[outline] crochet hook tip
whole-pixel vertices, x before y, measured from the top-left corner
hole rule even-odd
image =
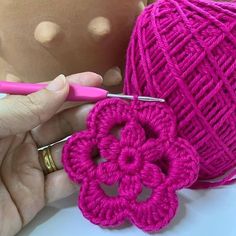
[[[153,102],[159,102],[164,103],[165,101],[165,99],[152,97],[143,96],[139,96],[136,98],[140,101]],[[107,94],[107,97],[110,98],[118,98],[130,100],[134,100],[135,98],[135,96],[128,95],[116,94]]]
[[[138,99],[138,100],[143,101],[155,102],[159,102],[163,103],[166,102],[165,99],[152,97],[139,96]]]

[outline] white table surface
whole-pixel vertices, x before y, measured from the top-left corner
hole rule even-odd
[[[179,193],[180,206],[176,217],[168,227],[160,233],[151,235],[172,236],[236,236],[236,184],[218,189],[201,191],[191,190],[184,190]],[[44,209],[31,224],[26,227],[18,236],[74,236],[114,236],[118,235],[127,236],[139,236],[150,235],[132,226],[129,226],[125,228],[109,230],[98,227],[86,220],[76,206],[77,196],[74,195],[66,199],[53,204],[53,205]]]

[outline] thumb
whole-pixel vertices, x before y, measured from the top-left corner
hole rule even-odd
[[[51,118],[64,103],[68,94],[69,86],[64,75],[60,75],[55,79],[51,82],[50,82],[46,88],[38,92],[36,92],[26,96],[8,96],[1,100],[0,101],[0,138],[25,132],[29,131],[33,128],[46,121]]]

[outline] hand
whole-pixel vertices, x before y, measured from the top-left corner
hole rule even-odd
[[[6,236],[15,235],[19,230],[31,221],[42,208],[50,202],[63,198],[73,193],[77,188],[71,183],[62,169],[62,165],[60,161],[63,143],[53,145],[51,150],[53,159],[56,165],[59,170],[45,176],[39,160],[40,156],[37,149],[61,140],[76,131],[85,128],[85,119],[92,106],[91,104],[80,104],[80,106],[74,107],[64,101],[68,94],[69,82],[75,82],[82,85],[93,86],[100,86],[102,82],[101,77],[93,73],[82,73],[77,75],[69,76],[66,81],[65,76],[60,76],[48,85],[46,89],[27,96],[8,96],[0,100],[0,236]]]

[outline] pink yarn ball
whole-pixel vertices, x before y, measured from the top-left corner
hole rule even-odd
[[[128,50],[125,86],[124,92],[128,94],[142,95],[165,98],[168,104],[173,110],[177,118],[178,126],[178,134],[189,141],[195,148],[200,156],[200,171],[199,180],[205,180],[221,176],[236,166],[236,47],[236,4],[232,3],[197,0],[159,0],[154,4],[150,5],[138,19]]]

